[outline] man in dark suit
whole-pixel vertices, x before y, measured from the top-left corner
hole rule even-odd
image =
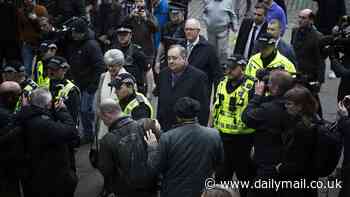
[[[273,19],[268,23],[267,32],[268,33],[272,35],[277,41],[277,49],[278,51],[295,65],[297,65],[297,63],[295,53],[292,47],[282,39],[281,38],[281,24],[279,20],[275,19]]]
[[[159,93],[158,112],[157,117],[164,131],[170,130],[175,123],[176,125],[176,117],[173,110],[173,107],[177,100],[182,97],[189,97],[194,99],[200,102],[201,108],[198,118],[200,124],[207,125],[209,113],[209,104],[208,81],[207,76],[200,70],[192,66],[188,65],[186,58],[186,49],[179,45],[174,45],[169,48],[168,53],[168,67],[164,68],[160,73]]]
[[[190,65],[199,69],[205,73],[208,77],[209,93],[210,95],[213,82],[216,88],[223,75],[223,70],[220,64],[218,59],[217,54],[213,46],[209,44],[207,40],[203,37],[199,35],[201,29],[200,22],[196,19],[188,19],[185,24],[185,33],[186,41],[183,45],[187,51],[187,60]]]
[[[234,54],[239,54],[243,56],[247,59],[248,59],[253,55],[256,40],[264,33],[266,32],[267,25],[266,18],[267,10],[266,6],[262,3],[257,3],[255,7],[254,16],[254,18],[247,18],[242,21],[239,31],[234,51]],[[252,36],[254,33],[254,37]]]

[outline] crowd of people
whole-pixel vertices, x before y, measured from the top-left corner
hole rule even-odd
[[[263,189],[248,187],[229,188],[218,185],[207,189],[205,184],[209,178],[221,183],[235,179],[252,184],[257,181],[295,181],[304,180],[307,184],[331,174],[337,167],[338,160],[343,151],[341,173],[342,189],[338,197],[348,197],[350,193],[350,133],[350,89],[349,85],[350,61],[350,16],[346,16],[344,0],[317,1],[319,10],[303,9],[297,12],[297,26],[292,28],[288,23],[286,3],[282,0],[268,0],[248,1],[242,20],[240,14],[240,0],[204,0],[203,18],[189,18],[189,0],[54,0],[25,0],[21,1],[1,0],[0,5],[0,15],[4,14],[6,21],[1,21],[6,28],[0,34],[1,81],[0,88],[0,196],[73,197],[79,182],[75,162],[76,151],[81,145],[90,144],[89,161],[103,177],[103,189],[97,193],[99,197],[127,196],[174,197],[180,196],[203,197],[217,196],[266,197],[318,197],[317,188],[283,188],[277,191],[273,188]],[[325,81],[326,59],[330,60],[332,72],[341,79],[337,97],[337,120],[332,124],[324,119],[319,93]],[[233,49],[229,47],[230,32],[237,32],[237,38]],[[291,27],[291,38],[290,44],[284,37]],[[331,15],[325,14],[329,8],[334,8]],[[207,38],[200,33],[205,29]]]

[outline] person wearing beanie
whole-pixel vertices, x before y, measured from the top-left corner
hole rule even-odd
[[[95,95],[95,102],[94,106],[99,106],[102,100],[109,98],[117,99],[118,98],[116,94],[115,93],[115,88],[107,85],[119,75],[121,74],[128,73],[124,67],[125,62],[125,58],[123,52],[117,49],[112,49],[107,51],[104,55],[104,60],[105,64],[107,67],[107,72],[101,74],[101,75],[98,88]],[[98,138],[98,139],[102,139],[103,136],[108,132],[108,128],[107,127],[103,122],[103,121],[98,118],[97,117],[96,126],[97,130],[96,130]]]
[[[176,102],[174,106],[174,111],[176,115],[178,124],[176,128],[173,129],[161,134],[159,145],[160,149],[160,158],[159,167],[162,178],[163,176],[160,195],[163,197],[170,197],[187,196],[189,197],[200,196],[204,188],[204,183],[206,179],[211,178],[216,171],[217,167],[223,163],[223,147],[219,132],[215,129],[206,127],[199,125],[196,118],[200,110],[200,104],[197,100],[187,97],[181,97]],[[145,140],[148,145],[154,144],[158,145],[155,135],[149,135]]]

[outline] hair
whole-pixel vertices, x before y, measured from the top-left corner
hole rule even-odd
[[[276,19],[272,19],[269,23],[270,24],[277,24],[278,27],[280,31],[281,29],[281,24],[280,20]]]
[[[186,48],[185,48],[182,46],[178,44],[175,44],[170,46],[168,51],[171,49],[177,48],[179,50],[180,54],[181,57],[185,59],[186,59],[187,55],[187,51]]]
[[[206,190],[203,192],[202,197],[237,197],[241,196],[236,192],[231,191],[219,185],[218,185],[214,187],[214,188]],[[231,194],[233,193],[233,195]]]
[[[118,113],[122,112],[122,110],[120,104],[115,100],[111,98],[105,98],[107,99],[103,99],[99,106],[99,111],[102,113],[114,113],[118,114]]]
[[[110,49],[112,50],[108,50],[104,55],[104,61],[106,65],[121,65],[123,66],[125,62],[125,58],[123,52],[118,49]]]
[[[319,106],[318,107],[318,103],[315,98],[310,91],[306,88],[300,85],[296,85],[296,86],[289,90],[284,94],[284,98],[289,101],[291,101],[298,105],[301,105],[302,107],[302,113],[305,115],[309,116],[313,116],[317,111]]]
[[[158,141],[159,141],[161,133],[161,129],[160,131],[156,126],[156,120],[149,118],[144,118],[137,121],[140,122],[142,124],[145,131],[151,130],[153,134],[155,134],[156,137]]]
[[[173,108],[176,116],[177,117],[181,119],[193,119],[197,116],[200,111],[200,104],[197,100],[187,97],[182,97],[177,100]]]
[[[270,79],[272,83],[278,87],[278,96],[284,95],[284,94],[294,86],[294,80],[293,78],[287,71],[278,69],[279,70],[275,70],[271,71],[270,75]]]
[[[186,20],[186,25],[188,22],[192,22],[196,27],[196,28],[201,29],[201,25],[199,20],[195,18],[191,18]]]
[[[256,9],[260,9],[264,10],[264,16],[266,16],[268,11],[268,9],[264,3],[260,2],[259,2],[255,4],[254,8]]]
[[[48,90],[44,88],[39,88],[32,91],[32,93],[30,95],[30,104],[34,106],[42,108],[46,108],[50,105],[52,100],[52,96],[49,90]]]

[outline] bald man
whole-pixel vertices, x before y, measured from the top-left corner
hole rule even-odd
[[[321,84],[325,81],[324,77],[325,73],[325,63],[321,53],[320,41],[323,35],[315,29],[314,22],[315,16],[312,10],[308,9],[304,9],[299,12],[298,17],[298,28],[293,28],[292,33],[291,44],[293,47],[295,52],[297,65],[297,71],[302,74],[306,78],[308,82],[315,85],[308,87],[315,97],[319,100],[318,94],[321,88]],[[322,117],[322,111],[320,107],[318,114]]]
[[[201,27],[200,23],[197,19],[191,18],[186,21],[185,26],[185,32],[186,42],[182,44],[187,50],[187,60],[190,65],[195,67],[201,70],[206,73],[209,81],[209,92],[211,92],[212,83],[216,88],[218,84],[223,75],[223,70],[220,64],[218,59],[217,54],[213,46],[209,44],[207,40],[202,36],[200,35]]]
[[[21,92],[21,88],[18,83],[11,81],[7,81],[0,84],[0,155],[2,155],[0,161],[0,196],[20,196],[18,185],[18,177],[15,176],[19,161],[15,161],[22,155],[18,151],[19,149],[17,143],[19,138],[16,138],[18,131],[14,129],[14,125],[10,124],[13,119],[15,107],[19,96]]]

